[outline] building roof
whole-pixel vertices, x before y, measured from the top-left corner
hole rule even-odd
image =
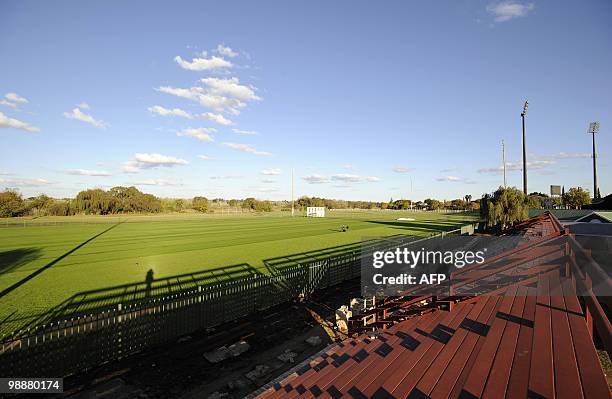
[[[525,264],[530,268],[510,269],[501,265],[495,270],[500,273],[529,275],[524,284],[514,283],[491,295],[468,297],[452,306],[451,310],[431,309],[412,318],[386,326],[375,335],[363,334],[333,346],[274,383],[258,397],[265,398],[481,398],[489,397],[534,398],[599,398],[610,397],[610,392],[593,343],[591,327],[576,295],[577,275],[563,274],[544,260],[557,255],[552,245],[542,247],[542,243],[567,233],[556,218],[549,213],[524,222],[519,229],[530,243],[522,250],[511,250],[494,262]],[[461,270],[464,282],[473,277],[482,278],[484,269]],[[609,342],[611,326],[606,316],[604,320],[599,320],[608,330],[602,339]]]
[[[563,221],[569,220],[572,221],[588,215],[593,212],[592,210],[582,209],[554,209],[550,210],[530,208],[529,211],[529,219],[543,214],[547,212],[551,213],[560,220]]]

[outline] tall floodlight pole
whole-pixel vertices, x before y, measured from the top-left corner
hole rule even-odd
[[[506,166],[505,147],[505,143],[503,139],[502,139],[501,145],[502,143],[502,152],[503,170],[503,178],[504,188],[508,187],[507,186],[506,173]]]
[[[599,199],[597,180],[596,161],[596,151],[595,138],[595,134],[599,132],[599,128],[600,126],[599,122],[592,122],[589,126],[588,133],[592,135],[592,142],[593,148],[592,152],[593,164],[593,178],[594,186],[593,199]]]
[[[528,108],[528,101],[525,101],[523,110],[521,114],[522,124],[522,133],[523,155],[523,190],[525,195],[527,195],[527,164],[526,147],[525,124],[525,118]]]
[[[291,212],[292,218],[294,215],[294,170],[292,167],[291,180]]]

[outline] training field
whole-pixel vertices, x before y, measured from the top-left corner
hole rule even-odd
[[[266,215],[242,214],[228,216],[206,215],[75,217],[39,218],[35,220],[0,222],[0,336],[29,319],[36,318],[70,298],[88,291],[135,283],[144,283],[148,271],[152,270],[154,280],[164,279],[164,285],[173,276],[210,270],[213,275],[224,267],[234,265],[269,272],[264,266],[264,260],[334,247],[356,248],[347,244],[359,243],[362,238],[403,234],[426,235],[456,229],[474,219],[469,216],[458,214],[388,211],[331,211],[326,218],[291,217],[285,214],[275,213]],[[416,221],[397,221],[398,217],[411,217]],[[340,232],[340,225],[349,225],[349,232]]]

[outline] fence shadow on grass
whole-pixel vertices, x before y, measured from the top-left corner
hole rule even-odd
[[[155,279],[152,270],[147,271],[140,282],[133,283],[80,292],[71,296],[60,304],[44,312],[34,313],[27,315],[19,314],[0,322],[0,337],[8,332],[10,325],[12,332],[16,330],[22,331],[58,321],[96,313],[108,310],[117,307],[120,303],[123,307],[140,303],[154,302],[159,299],[181,294],[196,289],[200,286],[204,287],[237,281],[243,278],[261,275],[260,271],[247,264],[234,265]]]
[[[437,234],[441,231],[449,231],[461,228],[461,226],[467,223],[463,221],[457,222],[446,222],[438,220],[401,221],[390,221],[370,220],[369,223],[379,224],[392,227],[392,228],[409,230],[422,233],[426,233]]]
[[[33,248],[22,248],[1,252],[0,253],[0,275],[11,272],[28,263],[33,261],[37,259],[41,256],[41,250],[38,248],[31,247]]]
[[[62,255],[33,272],[0,292],[0,298],[1,298],[18,288],[22,285],[26,283],[65,258],[97,238],[118,226],[122,222],[115,224],[86,240]]]

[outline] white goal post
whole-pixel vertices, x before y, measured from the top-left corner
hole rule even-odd
[[[325,207],[307,207],[306,216],[309,217],[325,217]]]

